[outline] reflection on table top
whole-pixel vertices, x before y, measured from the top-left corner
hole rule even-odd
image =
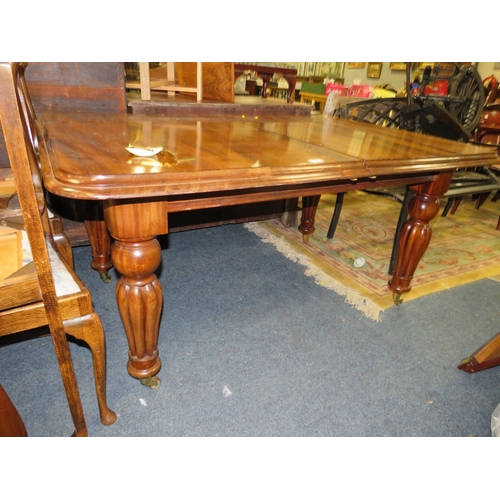
[[[252,116],[202,117],[168,117],[131,114],[83,114],[47,113],[42,117],[51,142],[50,161],[44,163],[44,182],[50,191],[64,196],[87,199],[122,198],[198,193],[239,189],[254,189],[385,175],[411,174],[490,164],[500,164],[495,152],[490,149],[408,132],[333,118],[290,116],[257,118]],[[147,157],[134,156],[126,150],[128,146],[143,148],[161,147],[162,151],[156,155]]]

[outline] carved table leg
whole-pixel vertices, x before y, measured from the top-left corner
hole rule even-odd
[[[106,283],[112,281],[108,271],[112,267],[111,250],[111,239],[105,222],[98,220],[85,220],[84,222],[89,238],[92,251],[92,255],[93,259],[91,263],[92,268],[98,272],[102,280]]]
[[[163,298],[160,284],[154,273],[161,261],[161,248],[157,239],[147,241],[133,242],[116,241],[112,248],[112,256],[115,267],[123,275],[117,284],[116,293],[118,305],[127,336],[129,347],[129,360],[127,368],[130,375],[140,379],[150,378],[160,370],[161,364],[157,348],[159,322]]]
[[[112,260],[115,267],[121,275],[116,290],[117,302],[126,333],[129,347],[129,360],[126,368],[131,376],[140,379],[143,384],[155,388],[159,386],[159,379],[155,376],[161,368],[161,361],[158,355],[158,333],[163,297],[160,283],[154,273],[161,262],[161,247],[156,238],[156,234],[164,234],[168,232],[166,201],[140,203],[114,202],[110,201],[105,204],[105,217],[112,236],[115,240],[112,249]]]
[[[430,241],[432,233],[429,223],[437,214],[440,208],[439,199],[447,190],[451,179],[452,172],[437,175],[435,181],[411,187],[415,193],[409,204],[409,219],[404,224],[401,230],[399,242],[399,247],[394,274],[389,282],[389,288],[394,292],[394,300],[396,304],[402,303],[401,294],[411,290],[411,282],[414,272]]]
[[[320,199],[320,195],[315,196],[307,196],[302,198],[302,212],[301,221],[298,229],[303,235],[303,242],[307,244],[309,237],[313,235],[315,230],[314,226],[315,216]]]

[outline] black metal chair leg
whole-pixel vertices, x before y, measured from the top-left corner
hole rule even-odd
[[[336,199],[335,207],[329,229],[327,234],[327,238],[332,239],[334,235],[337,226],[341,211],[344,197],[344,193],[338,193]]]
[[[410,201],[414,194],[414,192],[407,186],[405,193],[402,205],[397,224],[394,238],[392,251],[389,265],[388,274],[392,275],[393,274],[398,252],[399,248],[399,237],[403,223],[407,220],[408,216],[408,206]]]
[[[441,216],[444,217],[446,217],[453,204],[454,198],[450,197],[449,197],[446,204]]]

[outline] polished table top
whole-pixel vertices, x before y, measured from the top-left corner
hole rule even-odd
[[[209,193],[236,190],[272,188],[285,189],[294,185],[407,174],[419,174],[471,166],[500,163],[495,150],[418,134],[334,118],[312,117],[267,117],[263,119],[239,116],[219,117],[170,117],[118,114],[55,114],[46,113],[44,117],[53,147],[51,168],[44,171],[44,181],[47,188],[54,193],[71,198],[92,199],[119,199]],[[125,150],[127,146],[144,147],[163,147],[162,153],[151,157],[137,157]]]

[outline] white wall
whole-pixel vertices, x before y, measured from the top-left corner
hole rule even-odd
[[[346,62],[345,64],[344,71],[344,84],[350,87],[355,79],[360,79],[362,84],[367,84],[372,86],[390,84],[394,89],[398,90],[404,88],[406,80],[406,71],[394,71],[390,69],[390,62],[382,62],[382,69],[380,78],[367,78],[367,67],[368,63],[365,63],[365,68],[355,69],[349,69]]]
[[[398,91],[405,86],[406,78],[406,71],[391,71],[389,62],[383,62],[381,77],[377,79],[369,78],[366,77],[367,67],[366,62],[365,68],[359,69],[351,69],[347,68],[347,63],[345,64],[344,75],[344,84],[351,87],[354,79],[361,79],[361,84],[380,85],[389,84]],[[495,62],[479,62],[477,68],[478,72],[482,79],[484,79],[492,75],[498,80],[500,81],[500,69],[495,70],[494,68]]]
[[[477,68],[478,72],[483,80],[488,77],[492,75],[499,81],[500,81],[500,69],[494,69],[494,65],[500,63],[488,62],[479,62]]]

